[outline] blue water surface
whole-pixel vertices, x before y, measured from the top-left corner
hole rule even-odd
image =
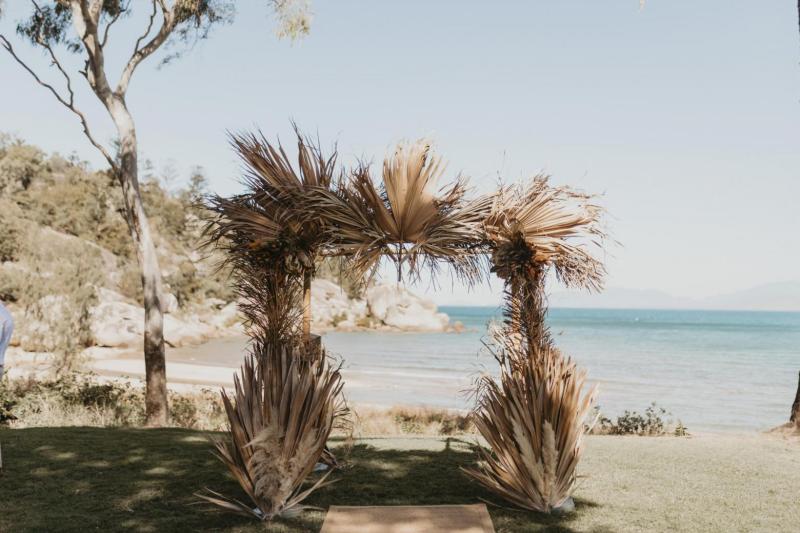
[[[552,309],[547,320],[557,345],[587,370],[590,381],[599,385],[598,402],[603,412],[613,417],[628,409],[641,411],[655,401],[692,430],[750,430],[770,428],[787,421],[800,369],[800,313],[719,311]],[[496,373],[496,363],[482,346],[489,322],[500,317],[500,310],[492,307],[444,307],[439,309],[466,326],[464,333],[438,333],[334,332],[324,335],[326,347],[342,356],[351,400],[359,403],[422,405],[457,408],[469,408],[471,382],[483,372]]]

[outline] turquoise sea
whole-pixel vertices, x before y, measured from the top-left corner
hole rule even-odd
[[[642,411],[653,401],[667,409],[675,420],[680,419],[691,431],[764,430],[787,421],[800,369],[800,313],[715,311],[565,309],[551,309],[548,320],[557,345],[588,371],[588,380],[599,385],[598,405],[607,416],[615,416],[627,409]],[[482,346],[489,321],[499,316],[499,310],[488,307],[442,307],[453,321],[461,321],[468,330],[463,333],[437,333],[333,332],[323,335],[327,349],[342,358],[348,398],[353,402],[383,405],[424,405],[466,409],[472,404],[468,393],[473,379],[482,372],[496,372],[495,361]]]

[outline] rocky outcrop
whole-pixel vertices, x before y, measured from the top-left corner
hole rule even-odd
[[[317,279],[312,282],[311,301],[314,330],[321,331],[334,329],[349,330],[370,326],[368,319],[369,313],[366,301],[359,299],[351,299],[340,286],[330,281],[322,279]]]
[[[164,328],[165,342],[172,347],[200,343],[210,338],[239,333],[236,303],[226,303],[222,300],[210,299],[203,308],[176,314],[168,307],[169,313],[164,316]],[[142,345],[144,318],[143,308],[128,302],[120,295],[111,291],[103,290],[99,293],[100,303],[93,308],[91,327],[93,340],[97,346],[110,347],[133,347]]]
[[[447,314],[438,312],[437,307],[433,302],[423,299],[398,285],[390,284],[378,284],[367,289],[365,296],[367,304],[371,317],[390,327],[402,330],[425,331],[444,331],[448,329],[449,319]]]
[[[312,298],[313,326],[317,332],[333,330],[348,331],[372,329],[402,331],[450,331],[458,328],[457,324],[451,324],[448,315],[438,312],[435,304],[414,294],[404,287],[395,284],[385,283],[373,285],[366,290],[362,298],[351,298],[337,285],[331,281],[318,279],[312,283]]]
[[[350,298],[336,283],[318,278],[312,285],[313,328],[316,332],[332,331],[384,330],[391,331],[426,331],[431,332],[459,330],[460,323],[451,324],[448,315],[438,312],[435,304],[414,294],[404,287],[386,283],[369,286],[362,298]],[[236,304],[216,299],[207,299],[202,307],[180,311],[170,303],[174,297],[166,294],[164,324],[165,342],[172,347],[200,343],[210,338],[241,333],[241,329]],[[92,310],[91,330],[95,345],[105,347],[139,347],[143,337],[144,313],[140,306],[126,300],[121,294],[101,288],[98,292],[99,303]]]
[[[336,283],[320,279],[312,283],[313,328],[315,332],[335,331],[362,331],[366,330],[436,332],[460,331],[464,328],[459,322],[451,323],[447,314],[439,312],[434,303],[418,296],[401,286],[385,283],[369,287],[361,298],[350,298]],[[179,309],[173,296],[166,292],[164,326],[165,343],[174,347],[201,343],[211,338],[240,335],[242,330],[236,303],[212,298],[190,309]],[[90,325],[92,342],[96,347],[111,348],[138,348],[142,345],[144,322],[144,308],[116,292],[105,288],[97,288],[98,303],[90,310]],[[19,345],[25,350],[39,350],[38,346],[47,340],[44,336],[35,343],[23,335],[19,327],[12,344]],[[40,336],[48,334],[46,325],[26,319],[27,330]],[[50,296],[46,306],[49,314],[57,314],[63,298]],[[12,307],[12,313],[20,311]]]

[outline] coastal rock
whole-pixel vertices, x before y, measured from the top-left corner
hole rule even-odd
[[[312,305],[314,325],[319,329],[349,329],[354,328],[367,317],[367,306],[363,300],[349,298],[345,291],[336,284],[327,280],[320,279],[312,281]]]
[[[98,293],[100,303],[92,309],[91,331],[95,345],[103,347],[141,347],[144,329],[144,311],[140,306],[126,302],[123,295],[102,288]],[[172,313],[164,315],[164,332],[165,342],[174,347],[203,342],[209,338],[231,333],[238,321],[236,303],[226,303],[220,299],[221,309],[211,305],[207,312],[198,315],[190,313],[180,314]]]
[[[336,284],[328,280],[319,279],[312,282],[312,306],[313,326],[316,331],[336,330],[343,331],[366,329],[380,329],[406,331],[447,331],[451,329],[449,318],[445,313],[439,313],[435,304],[416,295],[404,287],[388,283],[378,284],[370,287],[366,290],[363,298],[351,298]]]
[[[96,290],[97,298],[99,302],[127,302],[126,298],[121,294],[115,291],[108,289],[104,287],[97,287]]]
[[[140,345],[142,341],[144,322],[144,312],[142,308],[122,301],[103,301],[92,309],[92,321],[91,326],[92,336],[96,345],[107,347],[128,347]]]
[[[216,310],[207,318],[204,321],[208,323],[216,329],[221,331],[236,327],[239,323],[238,305],[234,302],[226,304],[222,301],[224,305],[220,308]]]
[[[313,329],[317,332],[333,330],[346,331],[373,329],[395,331],[459,331],[459,323],[451,324],[448,315],[438,312],[435,303],[418,296],[402,286],[387,283],[375,285],[366,290],[363,298],[351,298],[336,283],[318,278],[312,285]],[[241,334],[242,326],[236,302],[209,299],[201,306],[186,310],[177,307],[173,296],[167,294],[165,300],[164,335],[166,343],[174,347],[201,343],[213,337]],[[97,290],[98,303],[92,308],[90,326],[93,345],[100,348],[141,348],[144,331],[144,311],[141,306],[115,291],[100,287]],[[41,349],[42,342],[27,339],[18,334],[15,339],[25,350]],[[61,301],[52,295],[46,303],[50,313],[59,313]],[[38,326],[29,320],[28,325],[36,331]],[[38,329],[47,329],[44,324]]]
[[[437,312],[437,307],[433,302],[420,298],[401,286],[386,283],[370,287],[366,292],[366,300],[371,315],[388,326],[403,330],[424,331],[443,331],[447,329],[449,318],[446,314]]]
[[[182,320],[172,315],[166,315],[164,318],[164,336],[165,342],[171,346],[176,347],[191,344],[200,344],[214,334],[214,329],[211,325],[202,323],[195,317],[188,316],[186,320]]]

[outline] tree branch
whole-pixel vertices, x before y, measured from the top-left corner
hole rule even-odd
[[[88,56],[85,70],[81,72],[86,78],[90,86],[104,104],[108,106],[110,101],[111,91],[104,69],[104,56],[98,35],[98,24],[103,0],[93,0],[91,5],[85,0],[70,0],[73,24],[80,39],[83,44]]]
[[[124,6],[120,3],[119,10],[115,16],[109,21],[104,30],[104,34],[102,39],[100,42],[100,47],[103,48],[105,47],[109,35],[109,31],[111,27],[120,17],[124,13],[128,10],[130,4],[129,2]]]
[[[71,79],[56,56],[52,46],[46,41],[39,36],[36,40],[38,44],[47,50],[51,59],[51,66],[55,65],[65,79],[67,90],[69,94],[69,104],[70,106],[74,105],[74,92],[71,83]],[[42,15],[42,11],[41,9],[35,0],[31,1],[37,11]]]
[[[148,57],[162,46],[169,37],[175,27],[175,14],[163,0],[152,0],[153,4],[153,13],[150,18],[146,32],[138,39],[133,53],[123,71],[114,93],[120,96],[124,95],[127,90],[130,80],[135,70],[142,61]],[[163,18],[162,24],[157,34],[142,47],[141,43],[150,33],[156,13],[156,3],[160,6]]]
[[[117,170],[117,166],[114,159],[105,147],[98,142],[91,133],[85,114],[74,105],[74,93],[71,86],[70,78],[55,57],[52,50],[49,46],[44,46],[49,51],[54,63],[61,72],[67,81],[67,89],[69,93],[69,99],[64,98],[52,85],[43,81],[15,52],[11,44],[4,35],[0,34],[0,43],[5,48],[18,64],[22,66],[39,84],[49,90],[60,103],[79,117],[84,133],[91,143],[94,146],[102,153],[112,169]]]
[[[158,11],[158,5],[156,0],[151,0],[152,4],[152,12],[149,18],[148,24],[146,30],[137,40],[134,47],[134,55],[139,51],[141,43],[150,33],[151,30]]]
[[[44,43],[40,43],[41,47],[42,46],[48,51],[51,58],[51,66],[54,65],[60,71],[64,78],[66,82],[67,90],[69,94],[69,105],[72,106],[74,105],[74,92],[71,83],[71,79],[57,58],[52,48],[49,44]]]

